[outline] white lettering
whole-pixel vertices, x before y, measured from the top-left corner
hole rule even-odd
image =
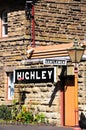
[[[22,79],[24,79],[24,72],[22,72]]]
[[[35,79],[35,71],[34,71],[30,73],[30,79]]]
[[[51,79],[52,73],[52,71],[48,71],[49,79]]]
[[[29,72],[26,72],[25,75],[25,79],[29,79]]]
[[[17,80],[21,78],[21,72],[17,72]]]
[[[40,77],[38,75],[38,71],[36,71],[36,79],[40,79]]]
[[[46,71],[42,71],[42,79],[46,79],[46,75],[45,77]]]

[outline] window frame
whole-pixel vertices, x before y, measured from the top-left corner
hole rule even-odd
[[[14,98],[14,76],[13,72],[7,72],[7,100],[13,100]],[[11,92],[11,90],[12,90],[12,91]]]
[[[1,31],[2,37],[7,37],[8,35],[8,18],[7,14],[8,16],[8,12],[9,11],[5,10],[1,12],[3,13],[1,15],[2,23],[1,27],[2,25],[1,29],[2,27],[2,33]]]

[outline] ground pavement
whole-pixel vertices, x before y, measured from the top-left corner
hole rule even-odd
[[[64,127],[60,127],[48,125],[38,125],[40,126],[34,125],[0,125],[0,130],[71,130],[74,128]]]

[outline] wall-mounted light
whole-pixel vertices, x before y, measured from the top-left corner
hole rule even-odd
[[[68,50],[69,55],[72,62],[72,63],[76,63],[75,64],[80,62],[81,59],[84,52],[84,48],[80,46],[80,43],[79,45],[77,39],[75,39],[74,42],[73,46],[70,48]]]

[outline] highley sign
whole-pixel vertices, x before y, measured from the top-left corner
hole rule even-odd
[[[23,69],[15,70],[14,73],[15,82],[16,84],[21,83],[43,83],[52,82],[56,82],[56,67],[51,67],[53,68],[39,68],[33,69],[35,68],[31,69]]]

